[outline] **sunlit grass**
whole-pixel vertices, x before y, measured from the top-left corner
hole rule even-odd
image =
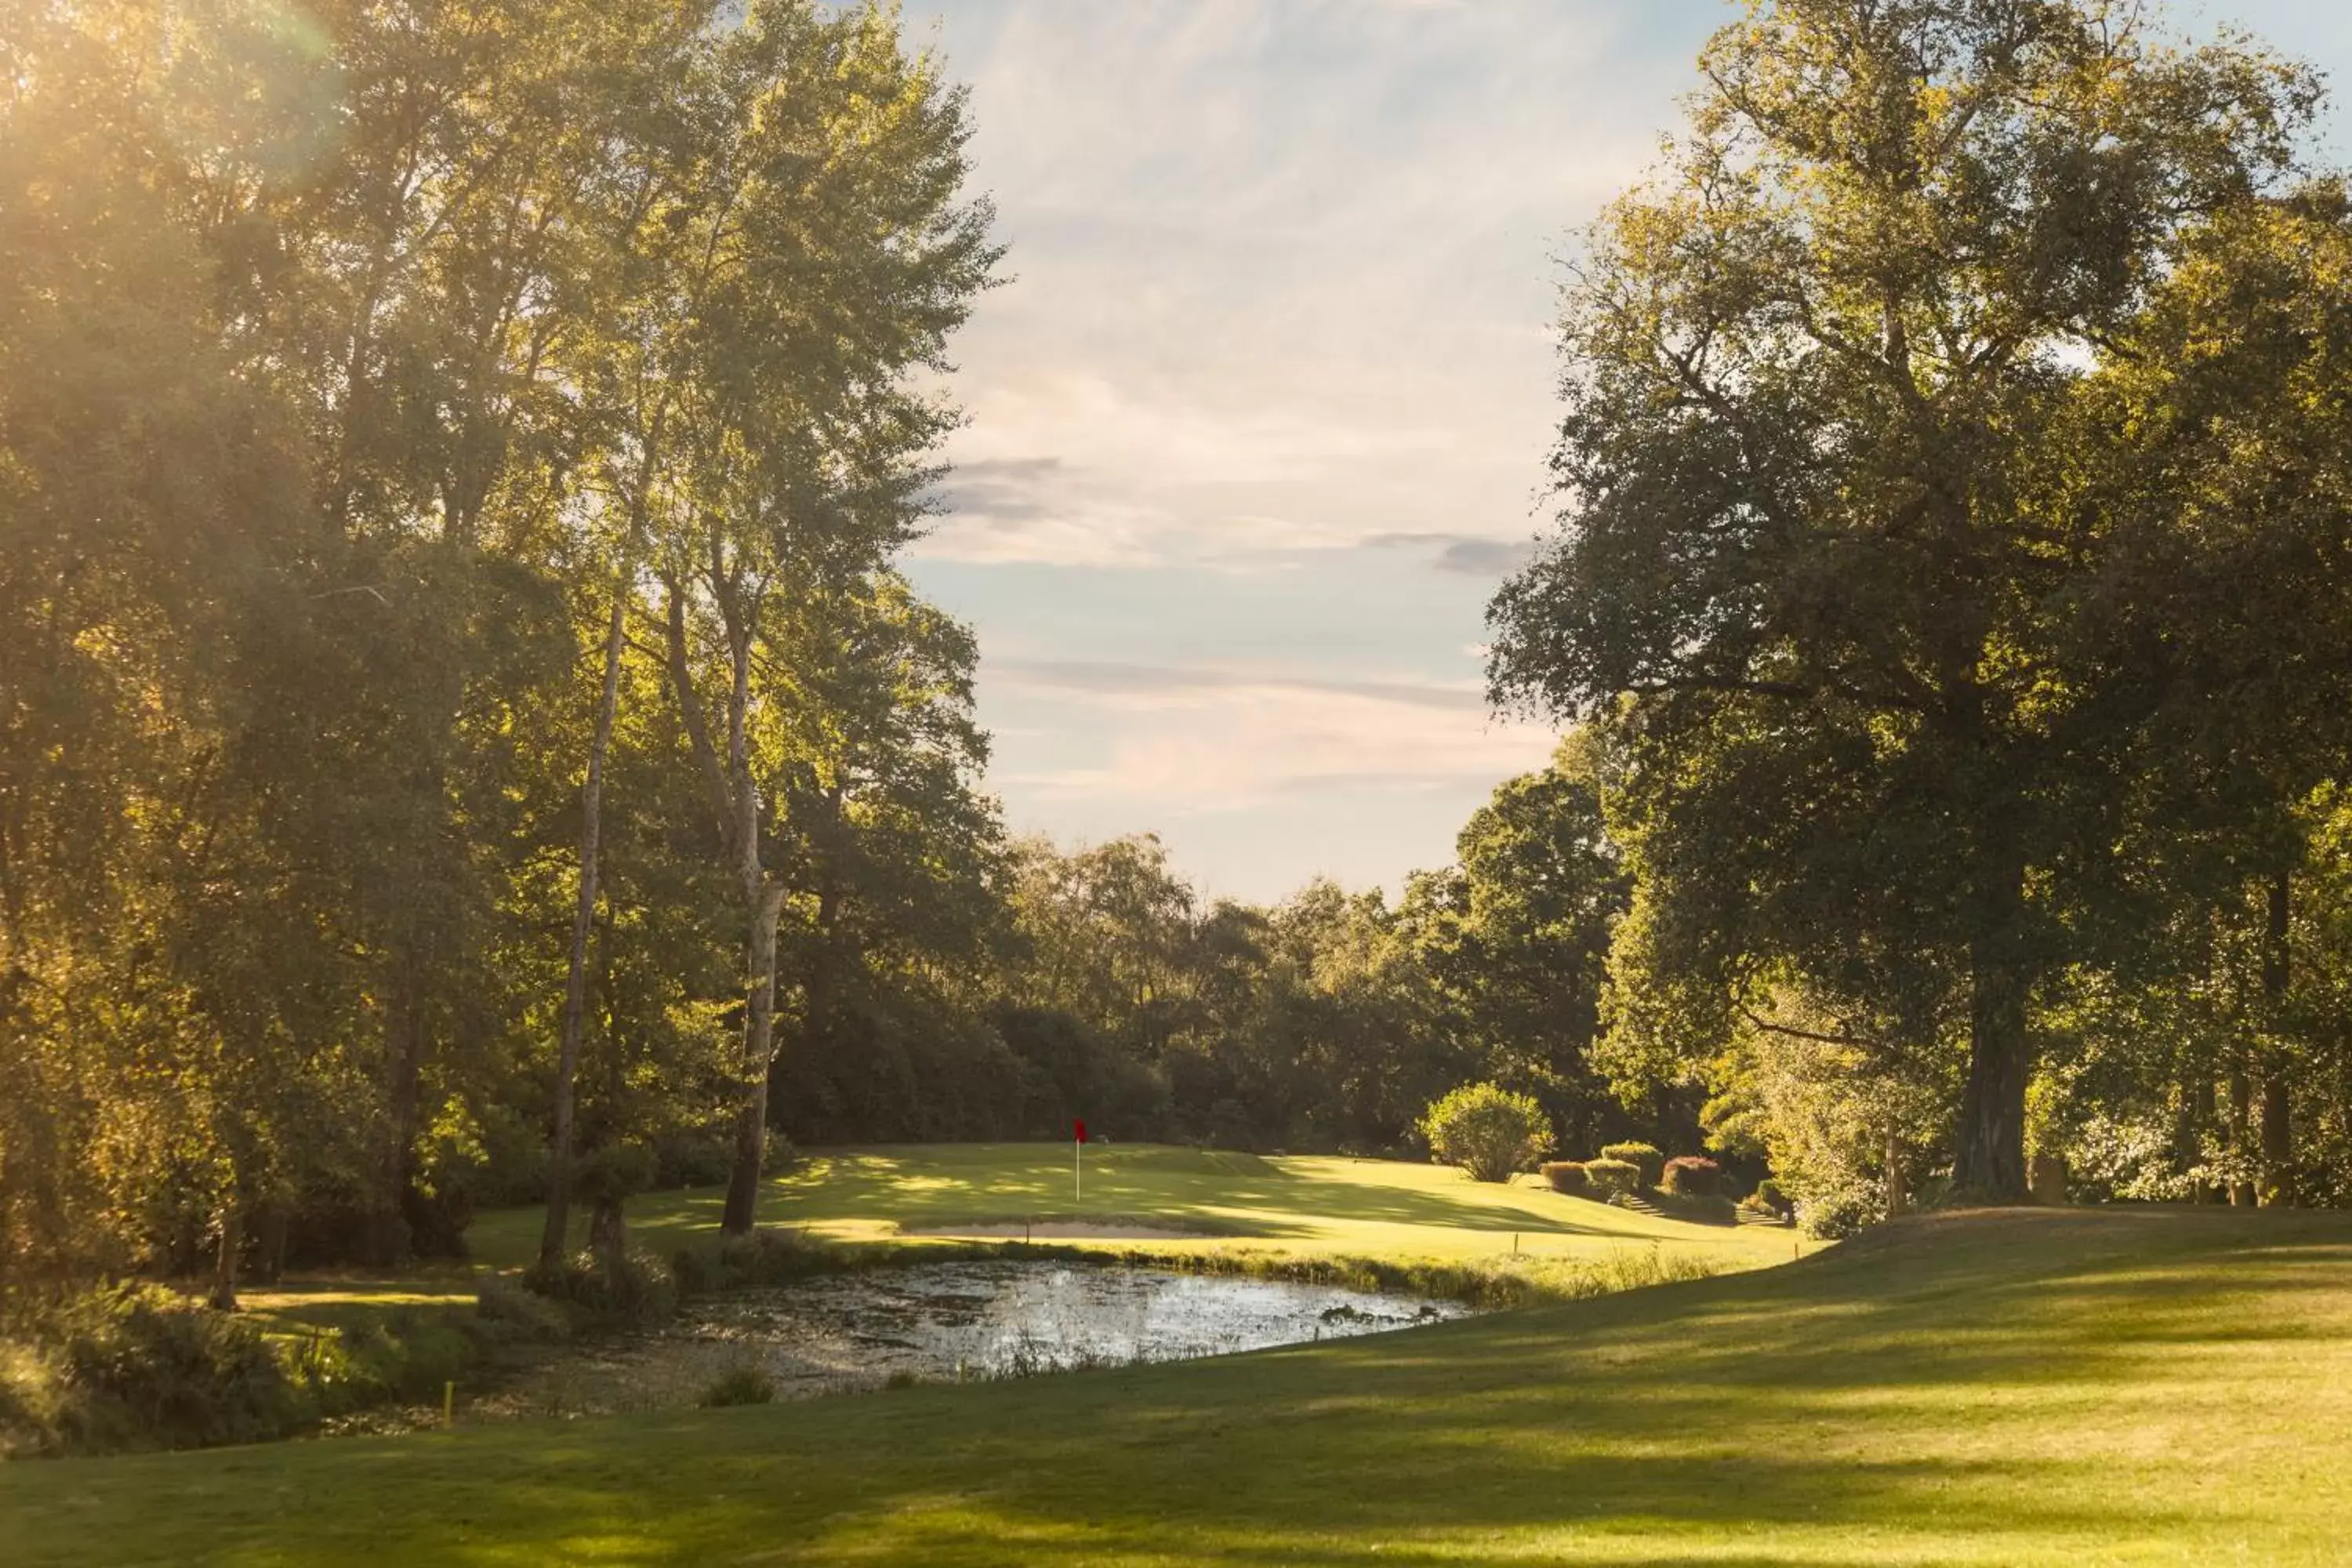
[[[1790,1259],[1796,1247],[1790,1233],[1769,1227],[1696,1226],[1557,1194],[1529,1177],[1509,1185],[1475,1183],[1457,1170],[1422,1163],[1311,1156],[1267,1156],[1153,1145],[1090,1146],[1082,1199],[1074,1194],[1069,1144],[975,1144],[887,1147],[814,1152],[792,1173],[770,1180],[762,1194],[761,1220],[846,1240],[927,1243],[910,1232],[1032,1220],[1150,1223],[1206,1234],[1153,1243],[1166,1251],[1252,1249],[1299,1254],[1455,1259],[1513,1252],[1594,1262],[1630,1245],[1671,1247],[1704,1258],[1717,1270]],[[631,1204],[631,1233],[640,1244],[661,1251],[716,1232],[723,1194],[709,1189],[645,1196]],[[538,1245],[541,1210],[499,1211],[478,1218],[471,1234],[478,1258],[506,1267],[527,1262]]]
[[[2352,1420],[2352,1218],[2329,1215],[2197,1211],[2003,1214],[1926,1219],[1796,1265],[1393,1334],[1193,1363],[758,1407],[121,1459],[14,1465],[0,1472],[0,1555],[14,1563],[707,1563],[983,1564],[1548,1563],[1764,1568],[1801,1564],[2338,1563],[2352,1478],[2340,1447]]]

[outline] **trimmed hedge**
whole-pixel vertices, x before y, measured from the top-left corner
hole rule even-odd
[[[1605,1198],[1634,1192],[1642,1185],[1640,1167],[1629,1162],[1606,1156],[1582,1163],[1584,1177],[1593,1194]]]
[[[1738,1206],[1731,1198],[1718,1194],[1678,1194],[1660,1190],[1652,1195],[1659,1212],[1670,1217],[1696,1224],[1735,1226],[1738,1223]]]
[[[1664,1163],[1660,1187],[1665,1193],[1686,1196],[1723,1196],[1723,1173],[1717,1162],[1700,1156],[1678,1156]]]
[[[1539,1173],[1553,1190],[1566,1194],[1581,1196],[1590,1195],[1592,1190],[1582,1163],[1571,1161],[1548,1162],[1539,1167]]]
[[[1646,1142],[1628,1142],[1605,1145],[1601,1152],[1603,1160],[1625,1163],[1637,1168],[1639,1185],[1645,1188],[1656,1187],[1661,1176],[1664,1157],[1658,1148]]]

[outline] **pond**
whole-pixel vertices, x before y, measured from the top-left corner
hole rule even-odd
[[[590,1343],[519,1376],[504,1390],[474,1402],[474,1415],[578,1414],[688,1405],[717,1378],[755,1364],[766,1373],[780,1398],[886,1386],[893,1382],[1000,1378],[1080,1367],[1173,1360],[1402,1329],[1464,1316],[1471,1310],[1458,1303],[1274,1280],[1138,1268],[998,1260],[929,1264],[814,1279],[787,1288],[748,1291],[696,1301],[659,1330]]]

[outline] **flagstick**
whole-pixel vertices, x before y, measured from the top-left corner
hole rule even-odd
[[[1074,1202],[1082,1206],[1083,1197],[1082,1159],[1084,1144],[1082,1140],[1074,1140]]]

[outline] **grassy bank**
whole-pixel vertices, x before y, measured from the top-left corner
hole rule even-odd
[[[1451,1169],[1399,1162],[1255,1156],[1150,1145],[1092,1150],[1083,1203],[1073,1190],[1066,1145],[933,1145],[821,1152],[768,1184],[762,1218],[793,1246],[754,1248],[751,1268],[718,1258],[716,1192],[653,1194],[634,1203],[634,1239],[650,1267],[634,1274],[667,1300],[670,1256],[687,1253],[698,1264],[677,1281],[689,1293],[950,1255],[1139,1263],[1415,1292],[1502,1308],[1551,1302],[1780,1260],[1793,1245],[1785,1233],[1687,1225],[1559,1195],[1538,1184],[1476,1184]],[[477,1311],[476,1294],[498,1270],[516,1271],[535,1255],[542,1213],[534,1207],[487,1214],[473,1232],[480,1268],[438,1267],[398,1276],[315,1275],[247,1292],[245,1319],[278,1354],[291,1385],[272,1391],[218,1366],[205,1377],[173,1336],[213,1343],[215,1324],[167,1325],[60,1359],[39,1337],[0,1342],[0,1454],[184,1446],[341,1426],[376,1428],[435,1417],[449,1386],[461,1414],[476,1393],[495,1391],[514,1364],[571,1352],[548,1347],[646,1314],[599,1299],[562,1312],[502,1289],[494,1314]],[[226,1426],[205,1414],[224,1377],[247,1392],[255,1412]],[[199,1359],[210,1366],[234,1347],[225,1340]]]
[[[0,1470],[0,1518],[21,1562],[877,1563],[1498,1563],[1776,1564],[2336,1563],[2352,1479],[2338,1446],[2352,1416],[2352,1227],[2344,1216],[2194,1212],[1989,1214],[1919,1220],[1796,1265],[1392,1335],[1196,1363],[790,1405],[35,1466]]]

